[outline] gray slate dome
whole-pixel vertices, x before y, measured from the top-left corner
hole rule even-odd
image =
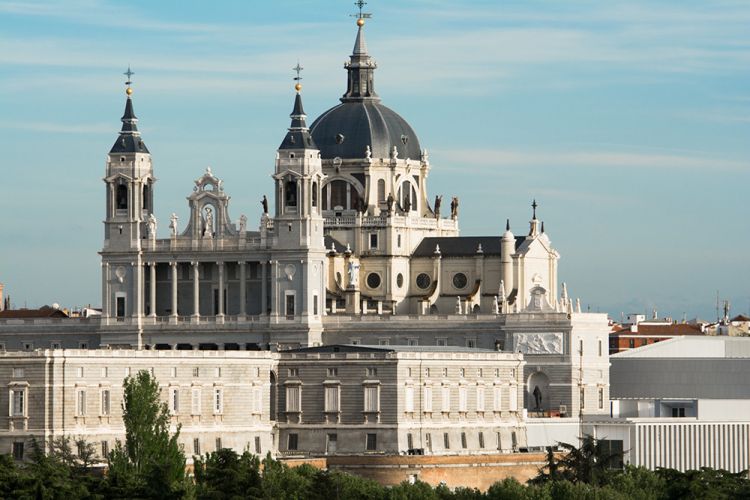
[[[366,157],[366,148],[370,146],[372,158],[389,158],[393,147],[397,146],[398,158],[420,160],[421,150],[418,138],[409,124],[395,112],[382,104],[374,88],[374,72],[377,67],[376,62],[368,55],[363,30],[364,20],[358,19],[359,27],[352,55],[345,66],[348,75],[347,90],[341,99],[342,103],[330,109],[317,118],[311,127],[310,131],[323,159],[332,159],[338,157],[345,159],[361,159]]]
[[[363,100],[361,101],[346,101],[330,109],[317,118],[311,127],[312,136],[320,151],[322,159],[331,159],[338,157],[343,159],[364,158],[366,147],[370,145],[372,158],[389,158],[393,146],[397,147],[400,158],[419,159],[421,154],[419,141],[413,129],[401,116],[376,100]]]

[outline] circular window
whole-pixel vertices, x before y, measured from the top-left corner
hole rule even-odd
[[[422,289],[428,289],[431,283],[431,279],[429,275],[425,273],[422,273],[417,276],[416,281],[417,286]]]
[[[367,277],[367,283],[368,287],[372,289],[376,289],[380,286],[381,282],[381,279],[378,273],[370,273]]]
[[[453,277],[453,284],[456,289],[462,289],[466,287],[467,283],[467,278],[465,274],[463,273],[456,273]]]
[[[404,282],[404,278],[402,274],[400,273],[399,273],[396,278],[396,282],[398,287],[400,288],[402,287]]]

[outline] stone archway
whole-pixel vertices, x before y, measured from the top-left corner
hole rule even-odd
[[[526,409],[530,412],[541,411],[546,412],[550,410],[550,384],[548,375],[540,370],[531,374],[528,379],[526,391]]]

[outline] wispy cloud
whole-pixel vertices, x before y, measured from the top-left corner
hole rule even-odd
[[[640,153],[627,151],[571,151],[547,152],[498,149],[463,149],[461,150],[433,150],[431,155],[434,161],[450,169],[452,164],[468,165],[479,169],[502,166],[524,166],[562,168],[579,167],[665,169],[676,170],[689,169],[750,170],[750,160],[738,160],[705,156],[669,154],[657,154],[649,152]]]

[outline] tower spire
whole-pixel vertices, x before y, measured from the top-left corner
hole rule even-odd
[[[304,69],[298,61],[296,66],[291,69],[297,74],[293,79],[296,82],[294,86],[296,93],[293,109],[290,115],[291,123],[287,133],[279,149],[317,149],[306,123],[306,115],[303,106],[301,94],[302,87],[301,80],[302,80],[301,71]]]
[[[127,78],[125,92],[127,96],[124,113],[121,119],[122,123],[121,131],[117,140],[109,153],[143,153],[148,154],[149,152],[145,144],[141,138],[137,126],[137,118],[134,112],[132,98],[133,91],[132,84],[132,75],[135,74],[128,65],[127,71],[123,73]]]
[[[373,100],[380,100],[374,88],[374,71],[377,67],[376,62],[369,56],[364,35],[364,31],[365,19],[370,19],[373,15],[362,11],[367,2],[360,0],[354,3],[358,7],[359,13],[351,15],[358,18],[356,22],[358,29],[352,54],[349,61],[345,64],[348,74],[348,78],[347,91],[341,99],[342,102],[352,101]]]

